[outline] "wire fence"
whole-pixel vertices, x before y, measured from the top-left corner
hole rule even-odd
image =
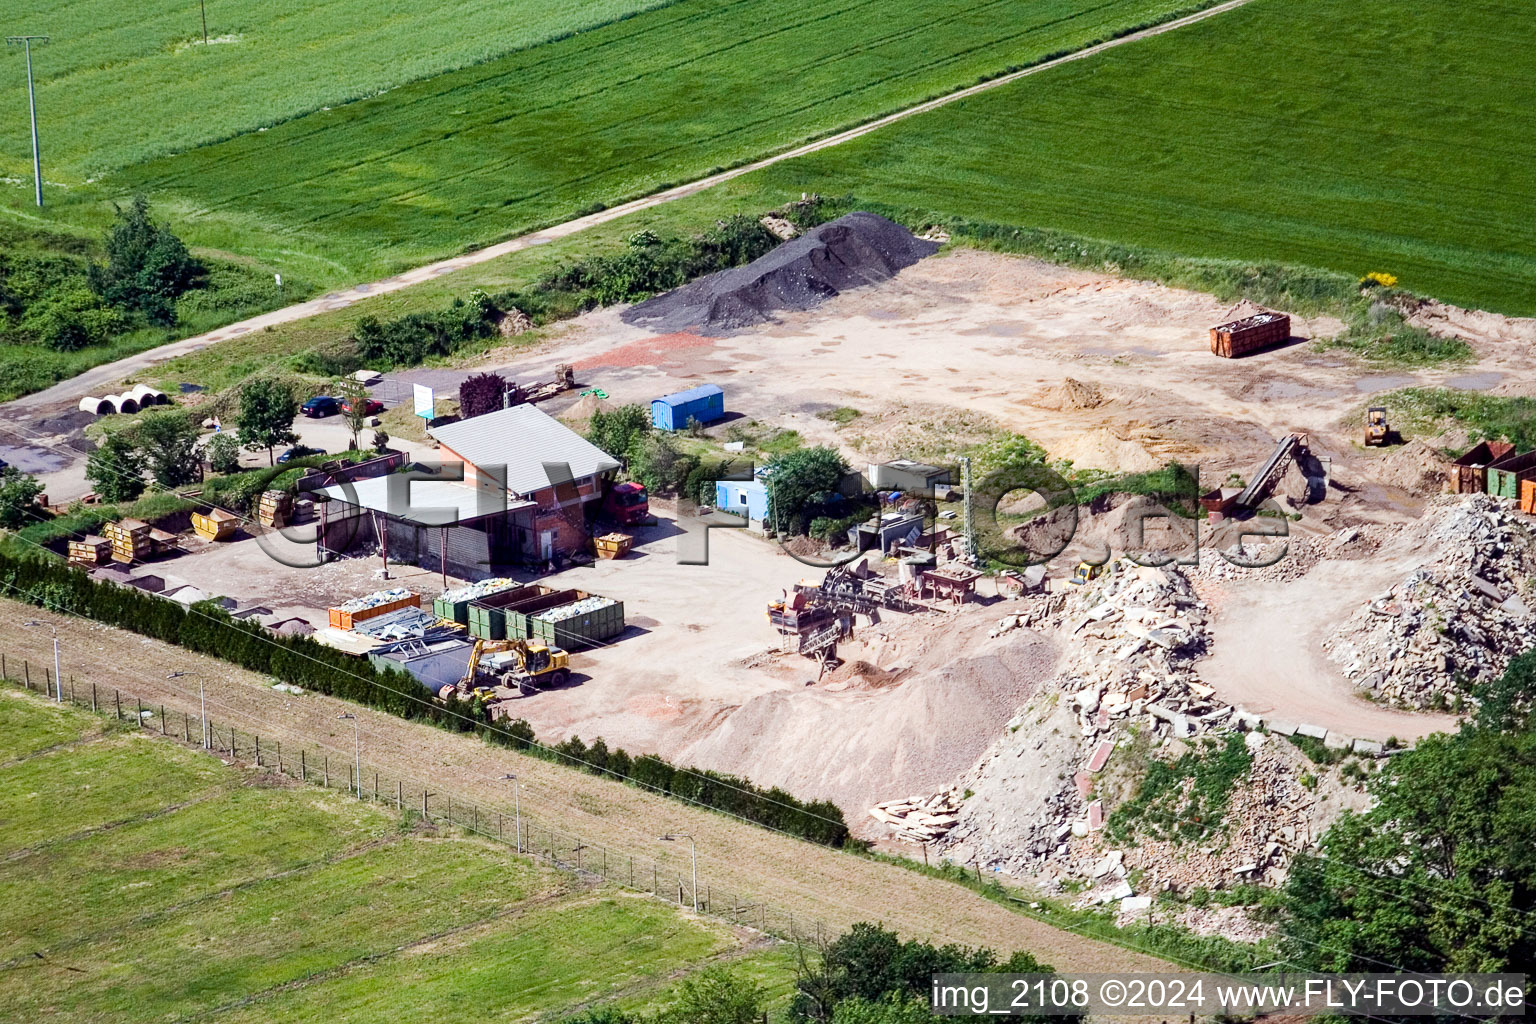
[[[227,760],[289,777],[302,784],[314,785],[392,810],[406,819],[454,829],[506,845],[511,852],[554,867],[603,880],[744,927],[792,941],[821,940],[827,934],[824,924],[744,894],[713,885],[701,877],[695,885],[693,872],[679,873],[676,866],[549,827],[525,807],[515,790],[513,810],[492,809],[425,785],[362,759],[341,757],[317,744],[287,743],[160,703],[147,703],[135,695],[66,677],[60,694],[50,667],[19,661],[0,652],[0,677],[7,683],[136,726],[142,731],[202,747]]]

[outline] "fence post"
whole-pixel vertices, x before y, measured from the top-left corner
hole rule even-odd
[[[143,706],[141,698],[136,698],[137,706],[137,723],[142,729],[143,721]]]
[[[659,867],[653,860],[653,891],[659,898]]]
[[[97,705],[97,688],[95,683],[93,681],[91,690],[92,690],[91,706],[94,714],[98,710]]]
[[[606,878],[608,874],[607,867],[606,847],[602,847],[602,875]]]
[[[71,676],[69,680],[69,697],[71,704],[76,704],[75,689],[75,677]],[[3,672],[0,672],[0,676],[3,676]]]
[[[259,735],[253,734],[254,753],[255,763],[256,767],[261,767],[260,751],[259,744]]]
[[[160,730],[162,736],[166,735],[166,725],[165,708],[163,704],[160,707],[159,717],[160,719]]]
[[[403,794],[403,783],[397,779],[397,812],[403,812],[403,804],[402,800]]]
[[[0,652],[0,678],[8,678],[8,674],[5,665],[5,657],[4,652]]]
[[[428,792],[423,788],[422,799],[422,814],[424,822],[430,824],[430,820],[428,808]]]
[[[478,805],[472,805],[472,831],[478,833]]]
[[[374,772],[374,785],[372,790],[371,799],[372,802],[378,802],[379,784],[378,771]]]
[[[629,884],[630,888],[634,889],[634,862],[633,855],[629,855]]]
[[[183,713],[184,737],[184,742],[190,743],[189,717],[184,711]]]
[[[121,721],[121,709],[120,692],[114,688],[115,716],[117,720]]]
[[[301,766],[301,782],[307,783],[307,768],[305,752],[301,747]]]
[[[323,760],[323,784],[324,788],[329,788],[328,777],[328,755],[324,755]]]
[[[51,674],[51,670],[45,667],[45,686],[41,692],[46,696],[53,692],[53,682]]]
[[[283,772],[282,771],[281,746],[280,741],[275,741],[276,751],[276,755],[279,773]]]
[[[497,812],[497,837],[499,841],[502,840],[503,832],[503,816],[501,812]]]
[[[26,689],[30,690],[30,671],[29,662],[24,659],[24,684]]]

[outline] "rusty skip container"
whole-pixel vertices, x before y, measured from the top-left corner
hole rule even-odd
[[[1210,345],[1212,353],[1225,358],[1234,358],[1284,343],[1290,338],[1290,321],[1288,315],[1271,312],[1263,312],[1210,328]]]
[[[1449,489],[1456,493],[1480,493],[1486,491],[1488,467],[1513,453],[1514,445],[1508,442],[1484,441],[1469,450],[1451,464],[1447,474]]]
[[[1536,478],[1536,450],[1519,455],[1511,454],[1489,465],[1487,470],[1486,491],[1490,495],[1518,500],[1520,496],[1520,486],[1522,482]]]

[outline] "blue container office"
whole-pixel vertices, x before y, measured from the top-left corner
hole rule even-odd
[[[691,419],[705,425],[724,417],[723,389],[716,385],[703,385],[698,387],[657,398],[652,403],[653,426],[658,429],[672,431],[685,429]]]

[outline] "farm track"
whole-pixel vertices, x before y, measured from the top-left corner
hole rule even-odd
[[[336,716],[344,708],[360,717],[365,759],[415,779],[432,779],[434,792],[511,813],[503,774],[512,767],[520,777],[522,806],[526,817],[609,847],[659,859],[683,875],[689,861],[654,841],[662,833],[685,832],[697,837],[701,882],[766,900],[806,921],[820,920],[835,931],[859,921],[878,920],[910,937],[1028,950],[1062,970],[1090,971],[1167,969],[1164,961],[1035,921],[958,886],[882,862],[822,848],[619,783],[484,745],[473,739],[314,694],[298,698],[274,692],[262,676],[113,628],[60,617],[8,600],[0,601],[0,630],[7,638],[7,658],[51,659],[51,646],[40,631],[21,628],[21,622],[41,620],[64,627],[72,638],[68,673],[195,715],[199,698],[159,672],[143,674],[127,666],[150,664],[205,680],[212,721],[282,742],[319,745],[350,764],[353,737],[338,730]]]
[[[371,297],[397,291],[517,252],[549,243],[629,215],[692,196],[744,175],[847,143],[898,122],[1013,83],[1024,78],[1125,45],[1181,29],[1246,5],[1251,0],[1229,0],[1198,12],[920,103],[835,134],[696,180],[448,259],[440,260],[388,278],[343,289],[108,363],[0,407],[10,419],[27,418],[58,403],[73,404],[80,396],[100,391],[129,374],[224,340],[344,308]]]

